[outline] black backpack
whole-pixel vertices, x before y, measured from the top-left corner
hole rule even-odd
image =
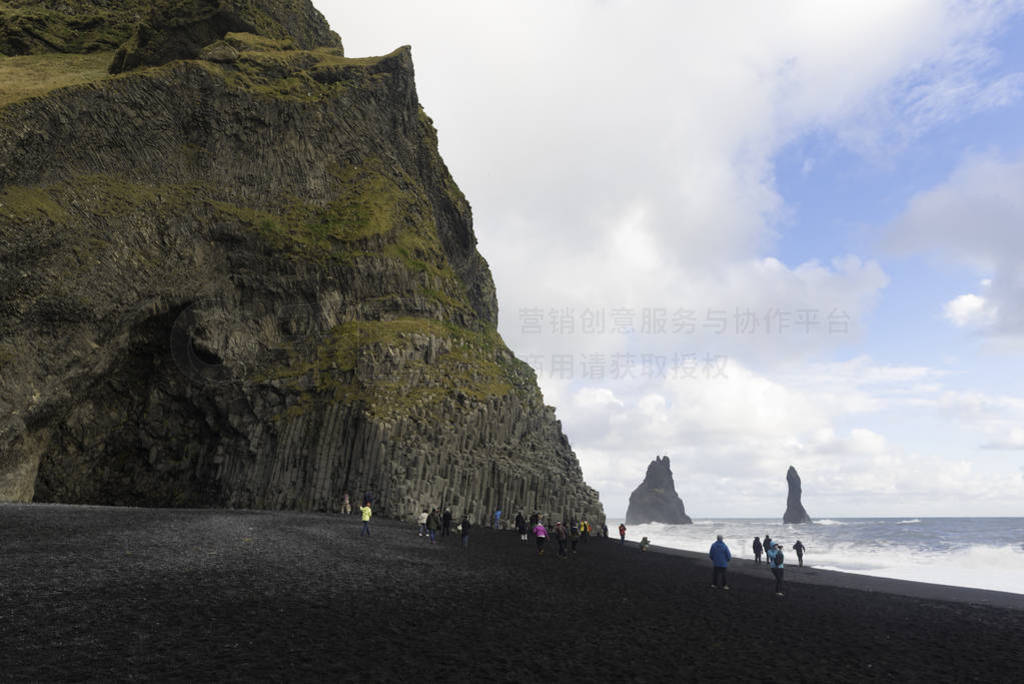
[[[780,548],[776,550],[775,559],[775,563],[776,567],[781,567],[784,562],[784,555],[782,550],[780,546]]]

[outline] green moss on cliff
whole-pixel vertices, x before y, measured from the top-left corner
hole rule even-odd
[[[59,205],[45,189],[19,186],[10,186],[0,189],[0,216],[10,219],[29,220],[43,218],[51,222],[60,222],[67,220],[67,211]]]
[[[430,319],[405,317],[391,320],[346,322],[334,328],[322,341],[313,354],[313,361],[301,362],[296,357],[287,369],[282,369],[275,378],[301,386],[312,380],[313,394],[292,408],[292,415],[315,405],[315,395],[348,403],[363,403],[372,414],[380,416],[406,415],[416,406],[429,407],[447,399],[485,401],[514,392],[529,392],[535,378],[508,351],[496,331],[478,332]]]
[[[112,55],[111,51],[89,54],[63,54],[55,53],[39,55],[0,58],[0,107],[21,100],[42,95],[62,87],[98,81],[108,76],[106,68]]]
[[[113,51],[131,35],[139,8],[148,3],[128,0],[114,3],[96,3],[83,0],[65,0],[60,7],[50,8],[35,0],[10,0],[0,3],[0,54],[10,56],[48,53],[85,53]]]

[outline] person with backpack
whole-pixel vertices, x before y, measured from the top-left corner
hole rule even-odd
[[[763,549],[762,544],[759,538],[755,537],[753,541],[753,549],[755,564],[760,564]]]
[[[543,555],[545,545],[547,536],[547,531],[542,522],[538,519],[537,523],[532,530],[535,536],[538,553],[538,555]]]
[[[721,577],[722,581],[722,589],[729,590],[726,573],[728,565],[731,559],[731,554],[728,546],[724,543],[722,535],[717,535],[717,540],[711,546],[709,552],[709,557],[713,563],[713,567],[712,588],[718,588],[718,578]]]
[[[565,528],[560,521],[556,523],[554,531],[556,540],[558,544],[558,554],[559,558],[564,559],[567,557],[566,549],[568,538],[568,534]]]
[[[427,518],[426,524],[431,544],[436,543],[436,535],[441,526],[440,519],[436,508],[433,508]]]
[[[798,567],[804,566],[802,561],[805,547],[800,540],[796,540],[798,541],[793,545],[793,550],[796,552],[798,560]]]
[[[569,532],[569,537],[571,548],[572,553],[574,556],[577,552],[577,545],[579,541],[580,537],[577,525],[570,525]]]
[[[775,594],[778,596],[784,596],[783,589],[784,561],[784,555],[781,546],[775,542],[771,542],[771,547],[767,553],[767,559],[769,567],[776,580],[775,587]]]

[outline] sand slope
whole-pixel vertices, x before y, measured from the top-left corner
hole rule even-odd
[[[4,680],[113,680],[556,681],[678,681],[682,680],[847,681],[868,679],[1009,681],[1024,671],[1024,611],[1013,595],[961,590],[948,601],[886,593],[915,583],[868,579],[871,591],[828,584],[831,573],[816,572],[814,584],[790,582],[788,596],[776,598],[768,572],[751,567],[731,571],[731,592],[710,589],[710,563],[683,553],[644,553],[615,541],[591,540],[570,560],[558,560],[552,547],[540,558],[513,533],[474,529],[467,553],[451,538],[431,547],[408,525],[374,520],[372,539],[359,538],[357,517],[263,512],[93,508],[62,506],[4,505],[0,507],[0,669]]]

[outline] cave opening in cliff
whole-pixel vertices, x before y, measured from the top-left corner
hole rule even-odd
[[[224,369],[220,358],[188,338],[182,348],[173,332],[186,307],[178,307],[149,316],[131,327],[121,336],[128,341],[105,363],[95,364],[93,372],[84,374],[74,386],[64,408],[51,411],[44,422],[35,426],[35,433],[44,443],[36,479],[34,500],[107,505],[210,505],[216,502],[212,457],[222,436],[217,399],[218,384],[199,384],[200,379],[220,377],[209,368]],[[182,351],[201,365],[182,368],[178,356]],[[110,353],[111,342],[107,349],[100,349],[97,354]]]

